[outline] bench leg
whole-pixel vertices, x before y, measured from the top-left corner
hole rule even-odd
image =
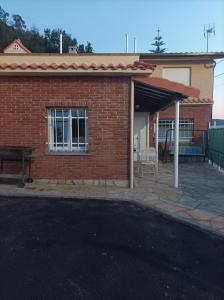
[[[25,185],[24,180],[24,176],[21,176],[21,177],[18,182],[16,186],[19,188],[24,188]]]

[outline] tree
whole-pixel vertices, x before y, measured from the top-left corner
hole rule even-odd
[[[8,14],[0,5],[0,21],[1,21],[6,24],[8,23],[9,12]]]
[[[85,48],[84,44],[80,44],[78,47],[78,53],[85,53]]]
[[[167,48],[162,48],[160,47],[166,44],[162,41],[162,37],[160,35],[160,30],[158,27],[157,33],[158,31],[158,35],[153,39],[155,40],[154,43],[150,44],[156,47],[155,48],[155,49],[148,50],[151,52],[154,53],[164,53],[166,49]]]
[[[45,50],[45,42],[42,36],[41,36],[37,27],[34,26],[30,28],[32,29],[26,31],[23,35],[23,39],[22,39],[24,43],[32,52],[36,53],[40,52],[44,52]]]
[[[20,15],[14,14],[13,16],[12,14],[13,21],[12,26],[16,29],[21,30],[25,30],[26,28],[25,22]]]
[[[78,44],[76,39],[71,37],[71,35],[65,32],[67,31],[60,29],[55,30],[57,29],[49,30],[51,29],[47,28],[44,30],[44,34],[45,46],[46,52],[52,53],[59,52],[60,44],[60,34],[62,34],[63,44],[63,53],[67,53],[68,51],[68,47],[72,45],[73,46],[77,47]]]
[[[85,47],[85,52],[88,53],[93,53],[93,48],[90,42],[88,41],[87,40],[87,45]]]
[[[60,48],[60,33],[63,37],[63,53],[68,53],[68,46],[73,46],[77,48],[79,53],[83,53],[85,52],[89,53],[93,52],[93,47],[89,41],[86,45],[82,44],[78,44],[77,38],[74,38],[64,30],[60,29],[54,29],[52,30],[48,28],[44,29],[44,34],[40,34],[39,30],[34,26],[30,28],[27,28],[25,22],[20,15],[16,14],[12,15],[12,17],[9,21],[9,15],[0,5],[0,52],[2,52],[4,48],[10,44],[14,39],[19,38],[30,51],[36,53],[58,53]]]

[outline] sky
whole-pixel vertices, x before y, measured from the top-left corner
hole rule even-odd
[[[209,40],[209,51],[215,52],[224,51],[224,0],[62,0],[0,0],[0,4],[5,10],[11,14],[20,14],[28,27],[35,26],[42,32],[44,28],[61,28],[65,30],[78,40],[79,43],[91,42],[95,52],[125,52],[125,33],[129,33],[129,51],[133,52],[133,42],[134,36],[137,40],[137,52],[146,52],[150,49],[158,27],[160,28],[163,39],[166,44],[166,52],[199,52],[206,51],[206,40],[203,33],[204,26],[215,25],[215,36],[211,36]],[[224,118],[224,75],[216,76],[224,72],[224,59],[218,61],[215,70],[214,97],[213,118]]]

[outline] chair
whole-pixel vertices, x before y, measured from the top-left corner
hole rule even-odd
[[[150,147],[143,150],[139,153],[141,165],[140,172],[142,178],[144,175],[145,174],[153,174],[155,178],[156,176],[157,178],[157,170],[158,170],[156,153],[156,149],[152,147]]]

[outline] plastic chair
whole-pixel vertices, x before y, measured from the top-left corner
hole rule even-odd
[[[150,147],[143,150],[139,153],[141,164],[140,172],[142,177],[145,175],[143,174],[149,173],[154,175],[154,177],[157,177],[157,164],[156,153],[156,149],[152,147]]]

